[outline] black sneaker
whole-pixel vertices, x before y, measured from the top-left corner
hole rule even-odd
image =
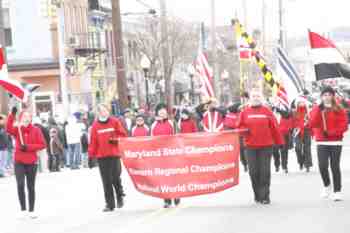
[[[301,170],[303,170],[303,165],[301,163],[299,166],[300,171]]]
[[[177,198],[174,200],[175,207],[176,205],[177,207],[180,203],[181,199]]]
[[[171,199],[165,199],[164,202],[164,206],[162,207],[166,208],[170,208],[171,206]]]
[[[103,212],[110,212],[114,211],[114,208],[106,207],[103,209]]]
[[[310,171],[310,167],[306,167],[306,172],[309,173]]]
[[[287,175],[288,173],[288,169],[286,169],[288,168],[284,169],[284,171]]]
[[[279,167],[276,167],[275,170],[277,172],[279,172]]]
[[[118,195],[117,198],[117,208],[123,208],[124,204],[124,200],[123,195]]]
[[[269,205],[271,202],[268,198],[267,200],[263,200],[262,199],[261,204],[265,205]]]

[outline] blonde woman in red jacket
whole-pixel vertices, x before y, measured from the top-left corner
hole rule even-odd
[[[341,189],[341,181],[340,160],[341,156],[343,135],[348,129],[348,121],[345,109],[336,103],[335,96],[335,91],[330,87],[326,87],[321,93],[321,97],[322,101],[320,105],[314,106],[310,115],[309,125],[313,130],[316,142],[317,142],[317,149],[319,168],[324,187],[321,196],[325,198],[331,197],[334,201],[338,201],[342,200]],[[333,190],[331,185],[329,173],[329,163],[332,172],[333,184]]]
[[[263,99],[261,91],[258,89],[253,89],[250,94],[250,99],[249,104],[241,113],[238,122],[238,127],[249,130],[244,135],[244,141],[246,148],[246,157],[248,162],[249,172],[254,193],[255,203],[270,204],[270,194],[271,172],[271,163],[272,149],[274,145],[283,145],[283,138],[278,128],[277,121],[272,111],[267,107],[263,105]]]
[[[114,191],[117,193],[117,207],[122,208],[124,204],[124,199],[123,201],[124,194],[121,179],[121,167],[120,154],[118,142],[120,137],[127,137],[127,132],[119,120],[111,115],[107,105],[103,104],[99,104],[97,108],[97,113],[98,115],[91,128],[90,143],[88,148],[89,160],[89,166],[91,169],[91,159],[97,158],[103,185],[106,205],[102,212],[109,212],[114,210],[116,206],[115,205]]]
[[[42,149],[46,148],[45,140],[40,129],[32,125],[32,114],[28,111],[23,111],[19,116],[19,122],[18,126],[14,126],[17,111],[17,107],[14,107],[8,117],[6,128],[8,133],[16,139],[14,156],[15,166],[15,174],[16,178],[18,195],[21,208],[21,214],[24,218],[26,214],[26,209],[25,180],[26,178],[29,203],[29,217],[33,218],[37,217],[34,211],[35,203],[35,180],[37,172],[37,165],[38,159],[37,152]]]

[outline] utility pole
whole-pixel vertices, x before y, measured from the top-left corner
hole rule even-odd
[[[57,25],[58,39],[59,59],[60,77],[60,81],[61,97],[62,101],[64,118],[68,117],[70,113],[70,107],[68,95],[67,78],[66,74],[67,74],[65,58],[65,26],[64,11],[63,0],[62,1],[58,1],[56,2],[57,10]]]
[[[286,44],[285,46],[284,35],[284,27],[283,23],[284,25],[283,19],[284,17],[283,16],[284,12],[283,7],[283,0],[279,0],[279,45],[283,48],[285,48]]]
[[[262,0],[262,49],[263,53],[265,53],[266,45],[266,1],[264,0]]]
[[[217,55],[216,40],[216,19],[215,10],[216,12],[215,5],[215,0],[211,0],[211,47],[212,51],[213,67],[213,83],[212,83],[216,98],[218,98],[218,100],[220,100],[219,85],[220,74],[219,76],[218,73]]]
[[[166,1],[164,0],[159,0],[160,8],[160,20],[161,40],[163,41],[162,46],[162,55],[163,67],[163,71],[165,82],[165,93],[167,93],[166,101],[168,106],[168,110],[172,109],[173,104],[174,94],[172,82],[172,78],[169,73],[169,38],[167,22],[167,12]]]
[[[6,65],[7,63],[6,49],[5,38],[5,33],[3,17],[3,9],[2,0],[0,0],[0,43],[3,49],[3,52]],[[7,114],[8,110],[8,96],[6,91],[2,90],[1,93],[0,97],[1,107],[0,106],[1,113],[6,114]]]
[[[124,109],[129,106],[129,105],[126,80],[124,64],[123,48],[122,33],[122,28],[120,8],[120,0],[112,0],[112,21],[114,41],[115,46],[116,62],[117,87],[118,95],[120,103],[123,109]]]

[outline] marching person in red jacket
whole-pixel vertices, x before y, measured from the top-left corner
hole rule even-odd
[[[300,169],[301,171],[305,166],[307,172],[309,172],[312,166],[311,143],[311,131],[308,125],[308,121],[309,115],[306,99],[301,97],[296,100],[296,110],[294,116],[294,136],[296,141],[295,146],[295,150]]]
[[[198,127],[197,129],[196,121],[191,118],[191,114],[190,113],[187,109],[183,109],[181,112],[179,121],[178,126],[180,133],[193,133],[198,132]]]
[[[20,214],[25,215],[26,207],[25,184],[25,179],[27,184],[28,197],[29,201],[29,215],[32,219],[37,217],[34,212],[35,202],[35,180],[37,172],[37,167],[38,159],[37,152],[42,149],[46,148],[45,140],[40,129],[32,125],[32,114],[26,110],[22,112],[19,117],[19,122],[17,126],[14,124],[17,112],[17,108],[13,107],[11,112],[8,117],[6,128],[8,133],[16,139],[14,156],[15,166],[15,174],[16,178],[18,195],[22,213]]]
[[[277,113],[280,115],[280,119],[278,127],[280,132],[281,133],[284,140],[284,144],[280,146],[275,146],[274,148],[273,155],[275,162],[275,166],[276,172],[278,172],[281,164],[282,166],[283,172],[288,173],[288,153],[290,148],[291,150],[292,146],[292,138],[291,138],[294,122],[291,112],[289,109],[283,109],[276,107],[271,108]]]
[[[266,204],[270,204],[270,194],[271,172],[271,165],[272,149],[273,145],[283,145],[283,139],[278,129],[277,121],[272,111],[267,107],[263,105],[263,101],[262,92],[258,89],[253,89],[250,94],[250,98],[249,105],[241,112],[237,127],[249,130],[244,135],[244,140],[246,148],[246,153],[249,169],[249,173],[251,180],[256,204],[257,203]]]
[[[236,128],[239,117],[241,104],[242,103],[238,102],[236,103],[235,103],[228,108],[228,112],[225,116],[224,121],[224,129],[227,130],[232,130]],[[240,145],[240,160],[244,168],[244,171],[247,172],[248,170],[248,165],[247,160],[245,155],[245,151],[244,147],[243,138],[241,135],[239,139]]]
[[[151,135],[154,136],[172,135],[175,134],[175,129],[172,121],[168,119],[167,105],[161,103],[157,105],[155,110],[156,116],[156,121],[152,124],[151,131]],[[170,199],[164,199],[164,208],[170,208],[172,204],[172,200]],[[176,206],[180,204],[180,199],[176,199],[175,198],[174,203]]]
[[[117,195],[117,208],[122,208],[124,204],[124,199],[123,201],[124,194],[120,176],[121,174],[121,167],[120,154],[118,142],[120,137],[126,137],[127,133],[119,120],[115,117],[111,116],[107,105],[103,104],[99,104],[97,108],[97,118],[93,123],[91,128],[90,143],[88,148],[89,158],[89,167],[92,168],[92,159],[97,158],[100,172],[103,184],[106,206],[102,211],[107,212],[115,210],[114,188]]]
[[[149,136],[150,132],[150,131],[149,127],[145,124],[145,116],[140,114],[136,116],[136,124],[133,128],[132,126],[131,135],[132,137]]]
[[[201,123],[204,131],[207,132],[219,132],[223,130],[224,128],[223,122],[225,113],[225,111],[217,106],[217,100],[214,98],[208,98],[203,101],[202,118],[202,119]]]
[[[310,127],[314,129],[315,137],[317,144],[317,149],[320,173],[324,185],[324,189],[321,196],[326,199],[331,195],[331,197],[334,201],[338,201],[342,200],[341,191],[341,181],[340,160],[342,149],[343,134],[348,130],[348,122],[346,112],[341,106],[336,103],[335,98],[335,93],[334,89],[330,87],[326,87],[321,93],[321,97],[322,101],[320,105],[316,105],[312,110],[309,123]],[[333,196],[331,194],[332,190],[329,174],[329,162],[331,167],[333,182]]]

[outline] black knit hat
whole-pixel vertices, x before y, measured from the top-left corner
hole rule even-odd
[[[160,103],[156,106],[155,111],[156,116],[158,116],[159,111],[162,109],[167,109],[167,105],[163,103]]]
[[[187,109],[182,109],[181,113],[183,114],[190,115],[190,111]]]
[[[325,93],[329,93],[334,96],[336,92],[335,91],[331,86],[326,86],[326,88],[325,86],[321,92],[321,96],[325,94]]]
[[[228,107],[229,112],[234,113],[240,112],[239,111],[239,109],[241,105],[241,102],[235,102],[235,103]]]

